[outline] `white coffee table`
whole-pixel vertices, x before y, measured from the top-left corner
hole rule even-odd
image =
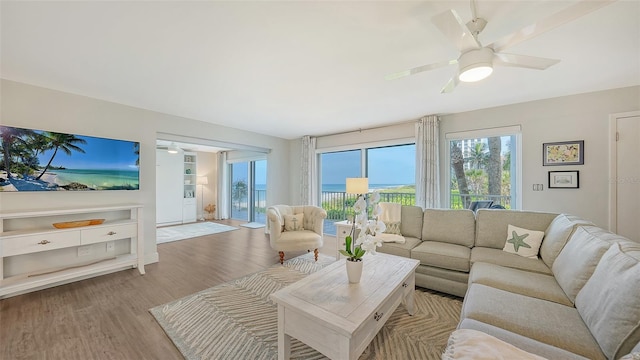
[[[413,298],[415,287],[415,270],[419,263],[418,260],[378,253],[378,255],[365,255],[362,278],[359,284],[349,284],[347,277],[344,258],[305,278],[272,294],[270,298],[278,304],[278,359],[288,359],[291,351],[291,337],[295,337],[331,359],[357,359],[363,352],[397,307],[402,302],[409,313],[413,316]]]

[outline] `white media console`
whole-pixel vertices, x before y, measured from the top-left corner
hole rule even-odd
[[[0,212],[0,298],[12,296],[102,274],[137,266],[140,274],[144,274],[144,243],[142,219],[142,205],[136,204],[115,205],[77,208],[5,212]],[[53,259],[55,250],[77,248],[78,258],[69,264],[47,266],[47,257]],[[106,219],[103,224],[61,229],[54,228],[52,224],[58,222],[86,220],[96,218]],[[24,257],[29,255],[40,257],[30,261],[40,268],[34,271],[19,272],[12,267],[10,263],[13,257],[21,257],[22,262],[30,262]],[[117,250],[116,242],[120,243],[129,239],[128,252],[123,253]],[[82,255],[89,255],[86,261],[82,261]],[[10,274],[6,274],[8,268],[12,269]],[[92,252],[96,248],[101,250]]]

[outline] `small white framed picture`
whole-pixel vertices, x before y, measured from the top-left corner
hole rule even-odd
[[[575,189],[579,188],[579,171],[548,171],[548,189],[557,188],[566,188]]]

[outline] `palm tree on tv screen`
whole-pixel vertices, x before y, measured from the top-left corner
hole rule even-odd
[[[58,151],[61,150],[67,154],[67,155],[71,155],[73,150],[82,153],[86,152],[81,148],[74,144],[86,144],[86,140],[79,138],[72,134],[67,134],[51,132],[45,132],[43,135],[50,140],[46,147],[47,150],[54,149],[54,152],[49,160],[47,164],[40,174],[36,179],[39,180],[43,176],[50,166]]]
[[[32,137],[36,135],[36,134],[33,130],[9,127],[4,126],[0,126],[0,138],[2,149],[4,166],[4,170],[7,172],[7,179],[12,177],[11,172],[12,174],[11,168],[12,166],[11,161],[11,157],[16,155],[12,153],[17,143],[25,143],[24,137]]]

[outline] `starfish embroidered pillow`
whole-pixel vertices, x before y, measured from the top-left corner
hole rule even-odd
[[[512,253],[529,258],[537,258],[540,246],[544,237],[544,232],[525,229],[508,224],[508,230],[507,239],[503,250],[507,252]]]
[[[303,213],[299,213],[301,214],[289,215],[284,215],[284,230],[287,231],[294,231],[303,230]]]

